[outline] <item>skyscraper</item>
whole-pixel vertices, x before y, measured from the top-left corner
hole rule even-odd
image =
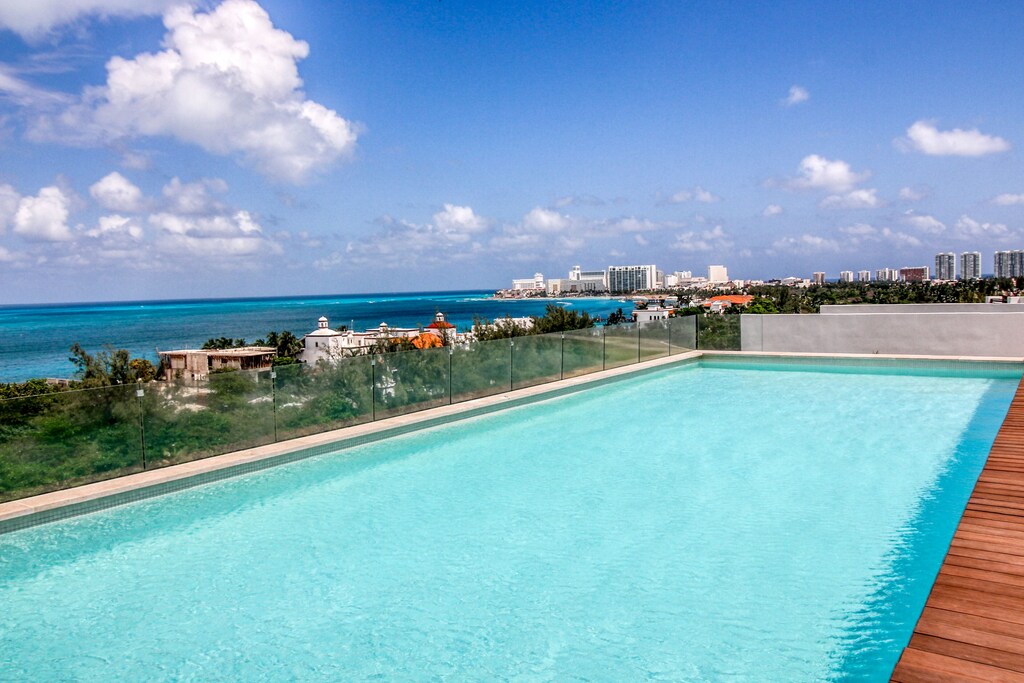
[[[858,282],[870,282],[871,274],[870,270],[860,270],[857,274],[857,278]]]
[[[935,279],[940,280],[955,280],[955,271],[956,257],[955,253],[949,252],[947,253],[940,253],[935,256]]]
[[[1024,277],[1024,250],[1015,250],[1013,251],[1003,251],[995,252],[994,257],[994,276],[999,278],[1020,277]]]
[[[825,272],[813,272],[813,283],[817,285],[824,284],[825,280]]]
[[[840,272],[839,278],[840,282],[848,283],[852,283],[854,280],[854,275],[853,271],[845,270]]]
[[[981,253],[976,251],[974,252],[963,252],[960,256],[960,279],[966,280],[981,279]]]
[[[607,271],[608,279],[608,289],[613,292],[628,292],[654,289],[657,279],[657,269],[655,265],[631,265],[629,266],[609,266]]]

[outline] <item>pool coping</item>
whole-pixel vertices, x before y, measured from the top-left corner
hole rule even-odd
[[[608,383],[658,370],[667,366],[695,363],[702,359],[729,358],[764,358],[851,361],[941,361],[967,365],[998,363],[1024,364],[1024,358],[861,354],[830,354],[696,350],[630,364],[597,372],[494,394],[489,396],[427,409],[338,429],[196,460],[6,502],[0,504],[0,534],[89,513],[324,454],[439,425],[463,420],[505,409],[556,398]]]

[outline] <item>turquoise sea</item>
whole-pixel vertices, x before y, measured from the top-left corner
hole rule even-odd
[[[438,310],[444,312],[452,323],[467,330],[475,316],[491,318],[541,315],[551,301],[604,317],[618,308],[629,309],[629,304],[610,298],[502,300],[493,298],[491,291],[436,292],[323,295],[296,297],[147,301],[32,305],[0,307],[0,382],[22,381],[37,377],[70,377],[74,368],[68,360],[69,348],[76,342],[92,353],[108,346],[127,349],[134,355],[156,360],[157,349],[196,348],[211,337],[227,336],[252,341],[272,331],[290,330],[299,337],[316,328],[316,319],[325,314],[333,327],[344,325],[360,331],[386,322],[392,326],[410,327],[429,324]]]

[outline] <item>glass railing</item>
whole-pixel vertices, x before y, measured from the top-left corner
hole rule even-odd
[[[447,347],[372,355],[358,355],[329,362],[277,366],[271,371],[213,373],[205,382],[172,381],[61,392],[31,397],[0,400],[0,501],[8,500],[340,428],[682,353],[698,348],[739,348],[739,315],[708,318],[686,317],[470,343]]]

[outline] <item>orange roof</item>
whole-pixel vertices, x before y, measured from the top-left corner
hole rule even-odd
[[[719,295],[711,298],[708,302],[722,301],[726,301],[733,305],[746,305],[752,302],[754,298],[752,295]]]
[[[429,329],[450,329],[455,327],[454,325],[449,323],[445,321],[436,321],[426,326]]]
[[[412,343],[416,348],[421,349],[442,347],[443,343],[440,337],[435,334],[429,333],[422,333],[412,339]]]

